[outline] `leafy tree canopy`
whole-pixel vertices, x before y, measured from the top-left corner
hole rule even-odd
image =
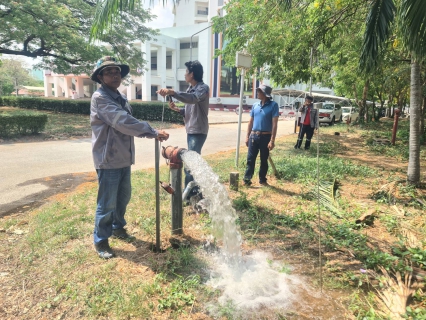
[[[133,11],[131,15],[123,10],[120,19],[104,32],[96,43],[89,43],[90,30],[94,19],[97,0],[12,0],[0,0],[0,21],[2,21],[2,28],[0,28],[0,53],[25,56],[36,58],[41,58],[42,62],[35,67],[42,69],[47,68],[59,73],[72,73],[91,72],[95,61],[105,55],[115,55],[121,60],[130,64],[132,69],[143,67],[144,61],[140,49],[132,43],[136,41],[144,41],[151,38],[157,32],[143,25],[152,19],[150,12],[141,8]]]
[[[28,71],[25,67],[22,62],[16,59],[4,59],[0,61],[0,95],[10,95],[13,91],[17,91],[21,87],[25,85],[40,86],[39,82],[30,75]],[[44,86],[42,81],[41,86]]]
[[[295,83],[299,81],[308,82],[311,76],[310,63],[310,52],[313,47],[314,68],[312,74],[314,82],[332,86],[332,79],[335,74],[336,63],[344,64],[347,59],[342,51],[337,46],[336,41],[342,39],[349,43],[354,38],[361,37],[367,9],[367,2],[362,0],[333,0],[293,1],[290,10],[288,1],[276,0],[263,1],[255,0],[231,0],[225,8],[227,14],[223,17],[214,19],[214,27],[215,31],[224,33],[225,41],[225,47],[217,54],[223,54],[227,65],[234,65],[236,52],[244,50],[253,56],[253,68],[249,71],[253,74],[260,68],[260,77],[266,77],[270,79],[277,85],[283,86]]]

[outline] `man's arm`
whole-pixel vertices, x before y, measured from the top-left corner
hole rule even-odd
[[[274,117],[272,120],[272,130],[271,141],[274,142],[275,142],[276,135],[277,131],[277,126],[279,117]]]
[[[206,84],[202,84],[197,87],[196,88],[195,92],[190,93],[186,93],[178,91],[172,90],[174,89],[162,88],[156,92],[163,96],[170,95],[174,97],[175,99],[184,103],[191,104],[195,104],[206,99],[208,99],[209,95],[209,88]]]
[[[254,119],[253,117],[250,117],[250,120],[248,124],[247,130],[246,141],[245,140],[246,146],[248,146],[249,140],[253,125]]]
[[[277,126],[279,117],[276,117],[272,118],[272,130],[271,139],[269,143],[268,144],[268,149],[271,150],[273,149],[275,145],[275,141],[277,130]]]
[[[187,104],[196,104],[209,99],[209,88],[206,84],[201,84],[196,87],[195,86],[195,90],[196,91],[187,93],[178,91],[174,91],[173,96],[176,100],[180,101]]]

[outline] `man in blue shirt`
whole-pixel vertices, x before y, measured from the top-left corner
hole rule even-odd
[[[277,126],[279,115],[279,108],[276,102],[273,101],[271,95],[272,89],[270,86],[262,85],[256,89],[257,96],[261,101],[254,104],[250,113],[250,120],[248,125],[246,141],[246,146],[248,146],[247,165],[246,171],[244,177],[244,185],[249,186],[252,184],[251,180],[254,173],[256,158],[260,151],[259,183],[262,185],[268,185],[266,176],[268,169],[268,161],[269,153],[274,147],[275,139],[277,131]]]

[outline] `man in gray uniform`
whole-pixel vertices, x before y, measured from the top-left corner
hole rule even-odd
[[[209,87],[203,81],[203,68],[201,64],[197,61],[190,61],[185,63],[186,68],[185,79],[190,85],[185,93],[171,89],[163,88],[156,92],[164,97],[168,95],[186,104],[184,108],[178,108],[171,99],[169,102],[169,107],[173,110],[180,113],[184,118],[187,135],[187,140],[188,150],[191,150],[201,154],[201,150],[206,140],[209,127],[208,121],[209,101]],[[185,169],[185,188],[193,179],[192,175]],[[187,200],[191,197],[199,192],[198,188],[194,187],[188,195]]]
[[[114,254],[109,245],[108,238],[112,236],[121,239],[127,240],[131,237],[124,228],[126,221],[124,217],[127,205],[131,197],[131,166],[135,161],[135,152],[134,137],[154,138],[160,141],[168,140],[169,134],[162,130],[155,130],[146,122],[138,120],[132,116],[132,109],[125,96],[117,90],[122,80],[129,72],[129,66],[115,62],[115,58],[107,56],[99,60],[91,77],[92,80],[103,85],[92,95],[90,120],[92,129],[92,153],[97,174],[99,187],[98,191],[94,233],[94,244],[99,257],[106,259],[112,258]]]
[[[309,150],[311,142],[315,129],[318,129],[318,116],[319,118],[318,110],[313,108],[313,100],[314,100],[312,96],[306,96],[304,105],[300,108],[299,112],[301,112],[300,129],[297,141],[294,147],[296,149],[300,149],[303,141],[304,136],[306,133],[305,150]]]

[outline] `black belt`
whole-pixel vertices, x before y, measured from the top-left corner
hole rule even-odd
[[[263,131],[253,131],[250,133],[257,135],[263,135],[272,134],[272,132],[268,131],[269,132]]]

